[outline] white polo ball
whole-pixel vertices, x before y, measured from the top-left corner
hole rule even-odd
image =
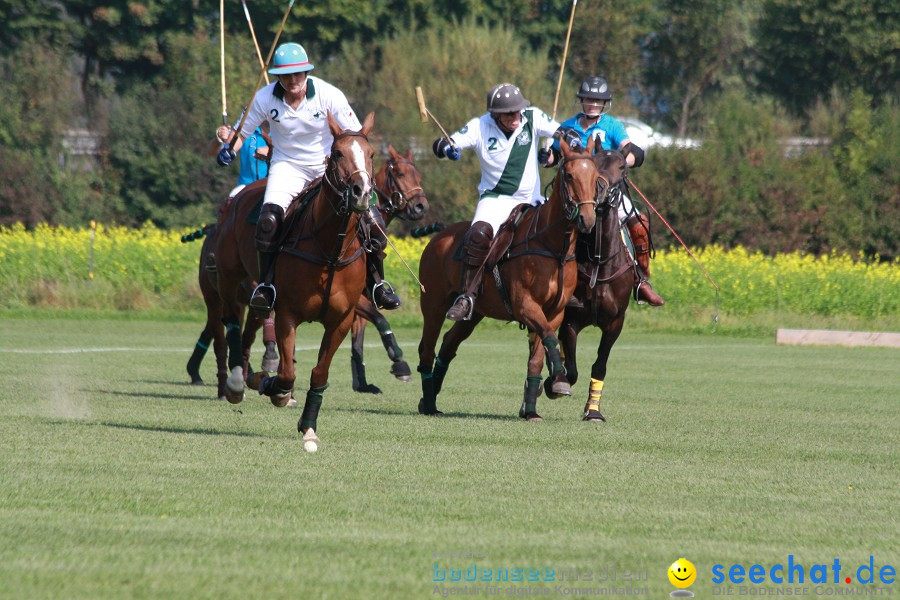
[[[305,451],[309,453],[313,453],[317,452],[318,447],[316,441],[310,440],[305,441],[303,446]]]

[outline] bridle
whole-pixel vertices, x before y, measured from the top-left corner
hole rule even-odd
[[[420,197],[425,197],[425,192],[421,186],[415,186],[405,192],[401,189],[394,173],[395,166],[399,164],[406,164],[415,166],[413,162],[405,159],[396,160],[392,158],[386,163],[385,189],[379,188],[377,184],[373,187],[383,202],[382,210],[390,214],[395,214],[406,210],[410,201]]]
[[[374,184],[374,178],[366,169],[358,169],[348,174],[345,178],[338,180],[336,174],[336,162],[329,156],[328,163],[323,178],[335,193],[341,198],[341,202],[336,207],[332,202],[332,207],[335,213],[340,216],[345,216],[349,214],[351,210],[351,204],[350,202],[352,193],[350,179],[356,174],[365,172]],[[361,132],[346,131],[334,136],[334,141],[347,137],[360,137],[368,143],[368,137]],[[358,212],[362,212],[368,209],[368,203],[363,209],[352,209]]]
[[[582,200],[576,197],[573,197],[565,180],[564,176],[561,182],[564,213],[568,221],[573,221],[577,218],[581,206],[591,204],[596,208],[605,188],[608,189],[609,185],[609,179],[602,173],[598,173],[598,178],[594,197],[590,200]],[[571,158],[563,159],[558,168],[558,174],[564,174],[563,168],[565,163],[582,160],[591,162],[591,168],[596,169],[592,156],[577,156]]]

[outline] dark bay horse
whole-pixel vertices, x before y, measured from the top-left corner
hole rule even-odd
[[[412,150],[401,156],[390,144],[388,159],[375,175],[375,189],[377,196],[377,205],[386,226],[395,218],[410,222],[422,219],[429,208],[426,196],[422,187],[421,176],[415,165]],[[367,382],[365,366],[363,358],[365,329],[368,322],[374,323],[380,335],[383,344],[392,362],[390,373],[400,380],[407,382],[411,380],[411,372],[387,320],[384,316],[366,296],[362,294],[356,308],[356,315],[351,326],[351,354],[352,388],[358,392],[380,394],[380,388]]]
[[[295,380],[294,343],[297,326],[303,321],[323,323],[324,329],[316,366],[312,370],[304,409],[297,427],[306,440],[316,440],[316,423],[324,392],[328,385],[328,374],[333,355],[349,331],[356,305],[365,285],[365,266],[362,246],[356,233],[359,213],[367,210],[374,183],[372,162],[374,153],[367,137],[374,124],[374,112],[365,117],[361,131],[342,131],[330,114],[328,120],[334,139],[324,175],[317,190],[302,211],[295,210],[296,199],[285,219],[285,235],[275,267],[275,281],[278,291],[275,308],[275,331],[280,359],[277,375],[251,382],[277,406],[284,406],[289,401]],[[222,298],[230,375],[226,382],[226,396],[231,403],[241,402],[244,394],[244,378],[240,336],[242,281],[249,276],[257,280],[257,263],[253,240],[255,229],[246,218],[257,202],[246,201],[253,195],[248,193],[254,182],[236,197],[233,208],[220,220],[217,250],[219,294]]]
[[[199,370],[210,344],[212,343],[217,366],[217,395],[220,400],[225,400],[225,382],[228,376],[227,361],[227,348],[225,338],[225,328],[222,322],[222,301],[218,291],[218,279],[215,253],[218,236],[216,224],[211,224],[199,231],[183,237],[181,241],[192,241],[202,234],[204,238],[200,252],[198,279],[199,286],[206,308],[206,322],[186,367],[192,384],[200,385],[204,383]],[[261,371],[273,371],[277,370],[278,358],[274,333],[274,320],[270,318],[262,320],[249,314],[246,325],[243,329],[242,344],[245,367],[249,372],[249,363],[250,349],[255,339],[257,331],[262,327],[265,350],[261,364]],[[244,286],[247,291],[246,298],[241,298],[241,304],[246,305],[252,285],[248,278]],[[219,210],[225,210],[233,199],[229,198]]]
[[[574,385],[577,380],[576,346],[578,333],[590,324],[599,327],[602,331],[595,361],[592,366],[588,398],[582,417],[585,421],[605,421],[600,404],[610,351],[622,330],[636,274],[634,260],[626,248],[617,213],[625,180],[626,163],[623,155],[615,151],[602,151],[595,156],[598,170],[610,178],[610,189],[598,205],[595,231],[579,237],[577,244],[578,274],[573,300],[566,308],[559,336],[562,347],[568,381]]]
[[[484,292],[478,296],[471,320],[456,322],[445,335],[435,361],[435,347],[447,310],[459,292],[461,264],[454,257],[469,226],[468,222],[454,224],[435,236],[426,247],[420,260],[420,278],[425,290],[420,297],[424,321],[422,339],[419,346],[419,371],[422,376],[423,397],[418,405],[421,414],[441,414],[435,405],[444,377],[457,349],[485,316],[506,321],[515,320],[528,329],[530,346],[525,392],[519,416],[528,420],[540,420],[536,407],[541,385],[541,373],[546,349],[550,373],[545,389],[554,396],[572,394],[560,358],[556,331],[562,322],[564,309],[576,285],[576,265],[574,261],[573,247],[577,231],[588,232],[594,226],[596,202],[605,195],[608,183],[599,172],[590,154],[571,149],[562,143],[562,157],[549,199],[544,205],[526,210],[508,245],[500,240],[509,233],[508,223],[501,226],[487,259],[486,273],[496,271],[494,277],[484,277]],[[502,290],[495,284],[496,279],[502,280]]]

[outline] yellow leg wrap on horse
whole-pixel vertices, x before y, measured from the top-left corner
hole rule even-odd
[[[589,397],[586,410],[593,410],[600,411],[600,403],[604,381],[591,378],[589,392]]]

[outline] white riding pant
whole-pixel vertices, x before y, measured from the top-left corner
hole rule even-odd
[[[632,213],[636,214],[638,213],[627,193],[623,192],[622,195],[622,199],[618,207],[618,216],[621,224],[624,224],[627,219]]]
[[[476,222],[484,222],[489,223],[492,227],[495,236],[503,222],[505,222],[514,208],[521,204],[532,204],[529,202],[523,202],[519,199],[508,196],[501,195],[483,198],[478,202],[475,214],[472,219],[472,225]]]
[[[311,166],[305,166],[283,161],[270,164],[264,199],[264,204],[276,204],[286,210],[295,196],[302,191],[307,184],[324,174],[326,168],[326,164]]]

